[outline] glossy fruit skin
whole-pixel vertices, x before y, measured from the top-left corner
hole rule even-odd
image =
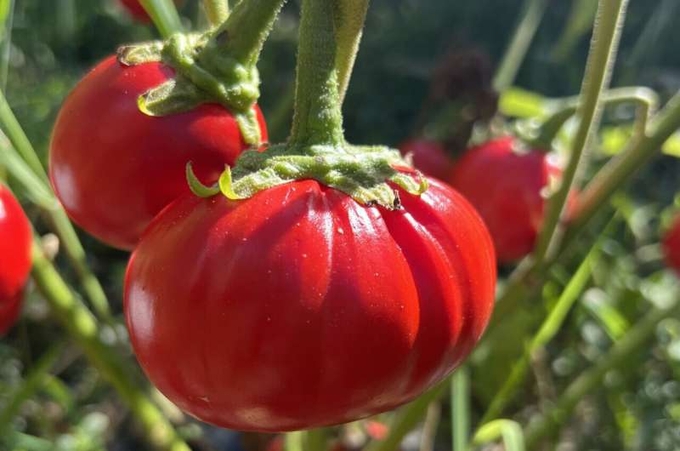
[[[120,0],[121,5],[127,10],[132,17],[141,22],[146,23],[150,22],[151,20],[148,14],[143,7],[140,2],[140,0]],[[180,4],[184,2],[178,0],[175,0],[175,4]]]
[[[8,189],[0,184],[0,335],[5,334],[10,327],[15,323],[21,309],[23,290],[29,275],[31,267],[31,226],[19,203]]]
[[[663,247],[665,261],[668,266],[680,274],[680,215],[674,219],[670,228],[665,233],[662,240],[662,249]]]
[[[403,142],[399,147],[401,154],[405,156],[411,154],[415,168],[430,177],[434,177],[440,180],[446,180],[450,173],[453,165],[453,161],[443,146],[437,142],[425,139],[414,139]]]
[[[247,148],[234,116],[218,104],[204,104],[190,111],[161,117],[149,117],[138,110],[137,97],[172,77],[173,70],[159,63],[147,63],[131,67],[122,66],[114,57],[108,57],[84,77],[66,99],[58,116],[52,136],[50,152],[50,176],[54,189],[69,215],[82,228],[111,246],[127,250],[133,249],[145,228],[159,211],[179,196],[189,192],[185,174],[186,163],[191,161],[198,178],[208,184],[215,182],[226,165],[233,165],[242,151]],[[266,125],[259,108],[255,106],[264,142],[267,138]]]
[[[484,331],[492,309],[496,275],[494,250],[487,231],[474,209],[449,187],[432,179],[430,187],[420,198],[401,192],[403,208],[395,211],[363,206],[344,194],[312,180],[297,181],[265,190],[244,201],[230,201],[220,195],[205,200],[190,196],[179,199],[156,217],[133,254],[126,275],[124,308],[131,339],[138,360],[152,382],[179,407],[206,422],[233,429],[269,432],[295,430],[347,422],[393,408],[410,400],[449,374],[469,353]]]
[[[543,220],[546,203],[542,190],[548,185],[550,177],[560,177],[563,171],[544,151],[535,149],[520,153],[515,150],[517,143],[515,137],[502,137],[469,149],[456,164],[448,179],[449,183],[471,202],[485,221],[493,240],[499,263],[511,263],[529,254],[533,249]]]

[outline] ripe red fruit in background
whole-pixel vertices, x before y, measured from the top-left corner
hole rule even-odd
[[[481,215],[487,225],[494,243],[498,261],[502,263],[510,263],[527,255],[532,251],[543,220],[546,203],[542,190],[548,185],[550,177],[561,177],[562,171],[544,151],[534,149],[524,152],[517,152],[515,148],[518,144],[514,137],[502,137],[469,149],[456,164],[448,180],[455,189],[465,196]]]
[[[450,173],[453,162],[446,150],[442,145],[434,141],[423,139],[414,139],[402,143],[399,147],[401,154],[405,156],[409,154],[412,155],[414,167],[419,170],[424,174],[428,176],[437,178],[441,180],[446,180]]]
[[[140,0],[120,0],[120,2],[131,15],[137,20],[143,22],[149,22],[150,18],[148,14],[143,7],[140,2]],[[183,1],[175,0],[175,4],[179,5],[183,3]]]
[[[674,220],[671,226],[664,235],[662,243],[666,264],[680,274],[680,215],[674,219]]]
[[[429,189],[420,197],[401,192],[403,209],[393,211],[360,205],[345,194],[306,179],[264,190],[244,201],[230,201],[220,195],[205,200],[190,195],[177,200],[155,219],[133,254],[127,271],[124,306],[129,332],[137,358],[152,382],[180,408],[207,422],[237,430],[286,431],[342,423],[391,409],[408,401],[445,377],[469,354],[487,324],[493,305],[496,272],[492,242],[480,217],[464,199],[445,184],[431,180]]]
[[[123,249],[132,249],[151,220],[162,208],[182,194],[189,192],[185,176],[185,164],[191,160],[196,175],[206,184],[215,183],[226,164],[233,165],[242,151],[247,148],[234,116],[219,104],[204,104],[188,112],[159,117],[149,117],[138,110],[137,100],[140,95],[171,78],[173,70],[159,63],[147,63],[130,67],[124,66],[110,56],[87,74],[65,100],[56,122],[50,147],[50,175],[54,189],[71,218],[85,230],[110,245]],[[259,109],[255,105],[263,140],[267,139],[266,125]]]
[[[20,312],[23,288],[27,280],[31,267],[31,229],[30,224],[20,205],[9,190],[0,183],[0,334],[4,334],[15,322]]]

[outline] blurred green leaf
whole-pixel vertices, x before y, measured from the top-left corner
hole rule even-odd
[[[473,440],[474,445],[481,445],[493,442],[502,437],[506,451],[525,451],[524,436],[523,431],[521,427],[517,422],[505,419],[502,419],[489,422],[481,427],[476,434]]]
[[[544,97],[537,93],[519,88],[513,87],[501,94],[499,101],[499,109],[501,113],[507,116],[521,118],[527,118],[540,117],[544,115],[548,108],[548,100]]]
[[[662,152],[667,155],[675,157],[680,158],[680,132],[676,132],[666,141],[662,147]]]

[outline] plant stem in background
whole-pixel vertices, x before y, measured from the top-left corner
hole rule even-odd
[[[540,441],[550,437],[556,432],[557,428],[569,418],[577,405],[583,398],[594,390],[600,387],[605,376],[610,371],[622,367],[629,360],[631,355],[644,349],[653,337],[659,323],[665,319],[680,314],[680,302],[676,299],[672,306],[664,309],[655,308],[648,313],[621,339],[615,343],[607,354],[592,367],[579,375],[565,390],[552,408],[539,419],[531,423],[526,432],[527,449],[536,448]]]
[[[534,260],[540,264],[550,252],[556,251],[562,235],[560,220],[569,194],[576,181],[582,158],[600,124],[602,109],[601,97],[609,84],[623,25],[628,0],[600,0],[593,36],[581,92],[578,113],[580,122],[574,138],[568,164],[564,171],[558,189],[549,199],[543,225],[533,255]]]
[[[590,220],[621,186],[647,161],[659,152],[662,145],[680,126],[680,90],[667,104],[663,110],[653,119],[646,134],[636,140],[632,141],[630,146],[621,154],[609,161],[595,176],[580,195],[569,222],[569,228],[565,237],[565,241],[571,241],[574,237]]]
[[[166,38],[174,34],[182,31],[181,21],[175,5],[172,0],[139,0],[141,4],[150,16],[154,24],[163,38]]]
[[[369,4],[369,0],[335,0],[337,5],[337,13],[335,17],[336,27],[336,41],[337,45],[336,56],[336,66],[338,73],[338,80],[340,99],[341,104],[344,99],[347,90],[358,51],[364,25]]]
[[[90,269],[87,260],[85,251],[80,242],[74,228],[62,207],[52,193],[47,175],[34,149],[10,108],[1,90],[0,92],[0,124],[7,135],[10,143],[4,143],[0,136],[0,146],[3,152],[2,159],[9,170],[21,182],[24,189],[34,201],[39,200],[39,204],[48,216],[58,235],[71,265],[75,270],[80,283],[98,315],[107,321],[111,323],[109,303],[101,285]]]
[[[107,381],[112,384],[131,411],[145,429],[148,442],[157,450],[182,451],[190,451],[189,447],[179,437],[172,426],[153,403],[148,399],[139,384],[132,378],[125,362],[111,348],[101,341],[99,334],[100,326],[90,312],[75,296],[49,260],[44,255],[37,240],[33,247],[33,267],[32,274],[38,289],[47,301],[54,314],[68,332],[70,337],[81,347],[88,359]]]
[[[0,91],[0,125],[14,147],[35,174],[45,183],[50,183],[47,174],[38,156],[11,109],[4,94],[4,91]]]
[[[327,449],[328,437],[328,431],[324,428],[318,428],[310,430],[304,432],[303,435],[304,451],[324,451]]]
[[[456,371],[451,378],[451,394],[452,447],[452,451],[467,451],[470,437],[470,377],[468,369],[464,366],[460,366]]]
[[[228,0],[203,0],[204,9],[205,9],[208,20],[211,26],[219,26],[228,18],[229,14],[229,7]]]
[[[365,447],[364,451],[393,451],[398,449],[404,437],[416,426],[421,422],[424,417],[431,402],[435,402],[442,397],[450,383],[448,378],[419,397],[414,401],[398,410],[390,422],[389,433],[385,438],[379,441],[374,439]]]
[[[523,381],[529,366],[531,355],[535,352],[549,343],[559,331],[571,309],[585,288],[587,283],[590,279],[591,272],[596,263],[600,247],[596,244],[581,264],[565,288],[542,325],[520,359],[516,361],[511,373],[502,387],[495,395],[481,421],[481,426],[500,416],[506,405],[510,402]]]
[[[523,61],[527,53],[547,7],[548,0],[525,0],[521,19],[518,23],[513,36],[508,47],[505,52],[492,83],[493,88],[499,92],[503,92],[513,84]]]
[[[648,123],[652,116],[657,110],[659,103],[658,95],[651,89],[644,87],[626,87],[611,89],[601,94],[603,106],[612,107],[628,104],[635,104],[637,111],[634,126],[634,135],[640,137],[646,132]],[[556,100],[551,108],[555,112],[541,125],[538,137],[530,142],[533,146],[543,149],[551,149],[552,142],[566,122],[577,112],[579,103],[578,97]]]

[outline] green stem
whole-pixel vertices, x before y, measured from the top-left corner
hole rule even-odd
[[[364,25],[369,4],[369,0],[335,0],[338,7],[338,12],[336,16],[337,51],[336,56],[336,65],[338,73],[338,80],[340,99],[340,104],[344,100],[358,51]]]
[[[584,260],[563,291],[561,295],[520,359],[516,362],[509,376],[500,390],[496,394],[479,424],[483,425],[500,416],[507,404],[511,401],[518,388],[523,381],[529,366],[531,355],[539,349],[545,346],[556,335],[574,304],[582,292],[590,278],[591,271],[597,258],[599,248],[596,244]]]
[[[528,427],[526,433],[527,449],[535,448],[540,441],[553,435],[564,422],[570,418],[571,414],[577,405],[583,398],[594,390],[600,387],[605,376],[608,372],[626,365],[630,360],[631,355],[644,349],[653,337],[659,323],[665,319],[680,314],[680,302],[676,302],[672,307],[665,309],[655,308],[648,313],[620,340],[613,345],[609,352],[592,367],[583,373],[567,387],[552,409]]]
[[[140,0],[140,3],[148,13],[159,32],[164,39],[176,33],[182,32],[182,27],[180,18],[175,5],[172,0]]]
[[[323,428],[319,428],[310,430],[304,432],[304,451],[324,451],[327,449],[328,437],[328,431]]]
[[[49,183],[47,174],[37,154],[16,118],[9,105],[3,91],[0,91],[0,125],[14,147],[25,161],[33,172],[45,183]]]
[[[668,103],[664,109],[654,118],[646,135],[632,142],[628,149],[608,162],[595,176],[578,198],[578,202],[569,221],[569,229],[565,237],[565,241],[571,241],[576,235],[592,218],[597,212],[626,181],[653,156],[657,154],[663,144],[680,126],[680,91]]]
[[[578,170],[585,150],[599,126],[602,110],[601,98],[609,83],[617,49],[620,38],[628,0],[600,0],[591,46],[581,92],[581,102],[578,111],[580,123],[575,136],[569,161],[562,176],[559,188],[551,197],[533,256],[538,263],[542,262],[549,253],[555,251],[561,237],[562,229],[559,223],[570,191],[575,183]]]
[[[226,21],[212,33],[213,38],[198,59],[209,58],[221,54],[227,54],[245,66],[255,66],[265,42],[283,5],[286,0],[247,0],[239,3],[234,7]]]
[[[500,64],[493,81],[493,86],[496,91],[501,92],[512,86],[522,63],[528,51],[534,36],[539,26],[546,9],[548,2],[547,0],[525,0],[522,17],[517,25],[513,36]]]
[[[294,144],[306,145],[323,144],[338,145],[344,142],[338,84],[338,74],[335,66],[336,58],[336,46],[334,28],[334,15],[333,0],[302,0],[302,14],[300,26],[296,83],[296,92],[293,123],[289,143]]]
[[[26,161],[33,156],[37,159],[37,155],[28,140],[18,139],[25,136],[22,129],[17,123],[18,130],[14,130],[15,137],[14,144],[0,131],[0,161],[22,186],[28,197],[46,213],[59,237],[71,265],[75,270],[81,285],[98,315],[108,323],[112,323],[109,303],[101,285],[90,269],[86,258],[86,254],[71,223],[62,207],[54,196],[47,181],[41,178],[40,174],[44,174],[41,164],[36,172]],[[3,125],[10,124],[5,116],[0,114],[0,121]],[[21,145],[23,150],[20,156],[15,144]],[[15,118],[8,107],[9,119]],[[0,111],[2,108],[2,94],[0,90]],[[11,132],[10,127],[5,128]]]
[[[21,384],[9,397],[5,402],[2,411],[0,411],[0,435],[4,435],[4,433],[8,428],[12,419],[16,416],[24,402],[32,397],[41,387],[51,369],[52,369],[61,355],[64,348],[64,343],[59,342],[53,345],[42,355],[38,361],[31,365],[31,370],[24,378]]]
[[[32,275],[38,289],[47,301],[56,317],[72,338],[82,349],[89,360],[114,387],[146,431],[148,441],[156,450],[189,451],[190,449],[179,437],[172,426],[153,403],[149,400],[141,387],[131,376],[131,372],[126,363],[108,346],[99,337],[99,325],[91,313],[75,296],[49,260],[44,256],[39,244],[36,240],[33,246],[33,266]]]
[[[630,103],[635,105],[637,109],[635,124],[635,135],[642,135],[645,131],[652,114],[657,110],[659,101],[658,96],[652,89],[644,87],[627,87],[612,89],[602,93],[602,104],[608,108]],[[578,96],[555,101],[554,113],[542,124],[539,135],[532,143],[536,148],[550,149],[553,140],[566,121],[572,117],[577,111],[579,103]]]
[[[375,440],[371,442],[365,447],[364,451],[393,451],[398,449],[404,437],[417,425],[422,421],[426,414],[429,404],[441,398],[448,387],[449,383],[447,379],[398,411],[390,423],[389,434],[382,440]]]
[[[285,434],[284,439],[284,451],[305,451],[303,443],[303,431],[295,431],[291,432]]]
[[[470,378],[469,371],[465,366],[461,366],[453,375],[451,379],[452,439],[452,447],[453,451],[467,451],[470,437]]]
[[[228,0],[203,0],[204,9],[205,9],[208,20],[211,26],[218,26],[222,24],[229,16],[229,7]]]

